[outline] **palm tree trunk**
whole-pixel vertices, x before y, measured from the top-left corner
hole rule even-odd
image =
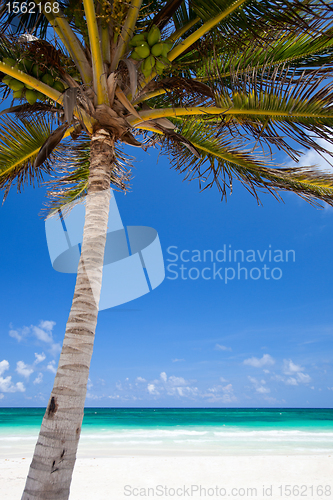
[[[54,385],[44,417],[23,494],[22,500],[68,500],[70,487],[80,435],[91,359],[98,313],[98,306],[102,281],[103,260],[107,229],[110,194],[110,177],[114,154],[114,141],[106,130],[99,130],[93,134],[91,145],[90,172],[82,248],[72,306],[66,328],[65,336]]]

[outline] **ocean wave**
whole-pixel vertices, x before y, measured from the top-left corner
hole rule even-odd
[[[287,436],[285,437],[292,436],[300,437],[305,436],[312,436],[329,437],[333,438],[333,432],[318,431],[316,432],[297,430],[278,430],[242,431],[237,430],[233,431],[213,431],[214,435],[229,436],[227,435],[234,436],[244,437],[253,436],[257,437],[262,436],[276,436],[278,437]]]
[[[121,430],[117,432],[111,431],[97,433],[91,434],[87,434],[83,429],[82,433],[82,437],[91,439],[106,438],[121,438],[128,437],[130,438],[134,436],[150,438],[159,437],[189,436],[204,436],[210,433],[207,431],[189,431],[184,429],[182,430],[135,430],[125,431]]]
[[[36,435],[30,436],[12,436],[0,437],[0,442],[3,441],[7,442],[11,441],[14,442],[25,441],[36,440],[37,438],[37,433]]]

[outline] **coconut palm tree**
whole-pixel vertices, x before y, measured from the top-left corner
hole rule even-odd
[[[49,214],[53,214],[70,202],[86,198],[86,212],[82,248],[74,295],[55,381],[42,424],[22,499],[26,500],[67,499],[81,430],[87,382],[97,320],[111,187],[125,191],[129,180],[128,160],[122,148],[126,144],[142,148],[160,144],[163,153],[169,154],[172,165],[187,179],[197,179],[202,190],[216,185],[223,199],[232,187],[232,179],[238,179],[259,200],[259,190],[266,190],[279,199],[281,191],[291,191],[313,203],[321,200],[333,205],[333,176],[310,167],[304,168],[283,167],[274,162],[273,151],[282,150],[294,160],[298,160],[300,147],[327,153],[320,138],[332,143],[333,110],[332,73],[333,37],[331,6],[326,0],[131,0],[65,0],[35,3],[35,8],[25,2],[3,2],[0,13],[0,53],[1,89],[4,97],[12,96],[17,101],[0,114],[0,184],[5,196],[15,183],[19,191],[26,181],[40,183],[47,174],[50,189]]]

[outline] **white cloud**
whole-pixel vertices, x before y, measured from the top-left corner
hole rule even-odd
[[[32,325],[29,327],[24,326],[23,328],[13,329],[11,324],[9,334],[11,337],[16,338],[19,342],[25,338],[29,335],[33,335],[36,339],[49,345],[50,347],[49,351],[52,356],[55,357],[61,352],[61,346],[59,343],[55,343],[53,337],[53,329],[56,324],[54,321],[46,320],[41,320],[38,326]],[[35,364],[36,364],[40,361],[36,361]]]
[[[88,390],[92,388],[93,386],[93,384],[90,378],[88,378],[87,388]]]
[[[221,377],[220,376],[220,381],[223,382],[227,382],[227,380],[225,378]]]
[[[40,341],[50,345],[50,348],[48,350],[52,357],[56,357],[61,351],[61,346],[59,343],[55,343],[53,337],[53,329],[56,324],[54,321],[45,320],[41,320],[38,326],[31,326],[32,332],[36,338]]]
[[[56,322],[47,320],[41,320],[40,323],[39,327],[45,330],[51,332],[56,324]]]
[[[258,368],[265,366],[275,365],[275,360],[268,354],[264,354],[262,358],[259,358],[261,359],[255,357],[249,358],[243,361],[244,364],[247,365]]]
[[[10,324],[10,328],[9,335],[13,338],[17,339],[18,342],[21,342],[30,332],[30,328],[25,326],[23,328],[19,328],[14,330]]]
[[[231,351],[233,350],[229,347],[223,345],[217,344],[216,344],[214,348],[214,350],[227,351]]]
[[[2,393],[0,393],[0,400],[4,398],[4,394]]]
[[[256,386],[256,390],[258,393],[265,394],[270,392],[270,389],[262,386],[258,386],[257,388]]]
[[[40,384],[43,380],[43,374],[41,373],[39,373],[35,380],[34,379],[33,384]]]
[[[43,353],[40,354],[36,353],[35,354],[36,360],[35,358],[34,364],[36,365],[45,360],[46,358],[45,354]]]
[[[9,365],[10,366],[8,361],[6,360],[4,360],[0,362],[0,376],[7,370],[9,369]]]
[[[52,361],[47,365],[47,369],[53,373],[55,374],[56,373],[55,362],[54,360]]]
[[[183,377],[170,376],[168,381],[171,386],[185,386],[187,383]]]
[[[47,343],[51,343],[53,342],[52,331],[48,331],[36,326],[32,326],[32,330],[37,339],[43,342]]]
[[[156,396],[162,395],[193,398],[200,395],[198,388],[192,385],[191,381],[186,381],[183,377],[179,377],[172,375],[169,378],[165,372],[161,372],[159,379],[154,380],[148,383],[147,388],[149,394]],[[140,379],[138,377],[136,380]]]
[[[299,384],[298,383],[297,381],[294,377],[290,377],[288,378],[284,381],[286,385],[291,385],[295,386]]]
[[[86,397],[89,399],[97,400],[103,398],[103,396],[99,396],[88,392],[87,393]],[[112,396],[109,396],[109,398],[113,399]],[[118,396],[117,396],[118,398],[120,397]]]
[[[169,389],[168,394],[168,395],[172,395],[176,393],[180,396],[187,397],[193,397],[197,395],[198,395],[198,388],[196,387],[184,386],[186,387],[177,387]]]
[[[305,384],[310,383],[311,379],[310,375],[306,374],[303,367],[294,363],[291,359],[284,359],[283,362],[282,371],[285,376],[275,374],[271,377],[273,381],[274,380],[285,383],[286,385],[297,386],[300,382]]]
[[[270,393],[270,389],[268,387],[264,387],[265,383],[266,384],[265,380],[258,381],[256,378],[249,376],[248,375],[248,380],[253,384],[256,391],[257,392],[261,394],[265,394]]]
[[[293,375],[296,373],[305,370],[301,366],[294,364],[291,359],[284,359],[283,362],[283,366],[282,370],[284,374],[289,375]]]
[[[172,361],[173,363],[177,362],[181,362],[186,360],[182,358],[181,359],[175,358],[176,359],[172,359]]]
[[[297,378],[299,382],[304,383],[309,383],[311,381],[311,377],[307,374],[300,372],[298,373],[297,374]]]
[[[17,363],[16,372],[21,375],[25,377],[25,378],[29,378],[29,376],[33,373],[34,369],[25,364],[23,361],[18,361]]]
[[[306,152],[300,159],[298,163],[294,162],[290,162],[290,166],[295,167],[307,167],[311,165],[316,165],[320,171],[328,172],[332,174],[333,170],[332,166],[324,159],[326,158],[332,165],[333,159],[330,155],[324,154],[323,153],[323,157],[313,149],[309,150],[310,151],[302,150]],[[323,139],[318,138],[316,142],[321,146],[327,150],[333,152],[333,148],[332,144]]]
[[[148,383],[147,389],[149,393],[149,394],[154,395],[158,395],[160,394],[158,390],[156,388],[154,384],[150,383],[149,385]]]
[[[139,383],[147,382],[145,381],[147,380],[143,378],[139,376],[139,377],[136,378],[136,382]]]
[[[203,398],[207,398],[208,402],[214,403],[219,402],[227,404],[237,401],[233,388],[232,384],[229,384],[225,386],[218,385],[208,389],[208,393],[202,395]]]
[[[291,359],[283,359],[283,366],[282,370],[284,374],[291,376],[283,381],[288,385],[298,385],[298,383],[308,383],[311,381],[311,377],[308,374],[304,373],[304,368],[299,365],[295,364]]]
[[[16,338],[19,343],[23,338],[23,335],[20,334],[19,331],[15,330],[11,330],[10,329],[9,334],[12,338]]]
[[[3,392],[11,393],[20,392],[24,392],[25,390],[23,383],[19,382],[15,384],[11,381],[12,377],[10,376],[5,377],[7,378],[0,377],[0,391]]]

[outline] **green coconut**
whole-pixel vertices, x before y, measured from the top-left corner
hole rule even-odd
[[[162,74],[165,69],[166,66],[162,63],[158,61],[156,61],[155,68],[156,73],[160,75]]]
[[[141,57],[134,51],[136,50],[133,50],[130,57],[135,60],[137,61],[141,60]]]
[[[158,74],[162,74],[165,69],[166,68],[170,65],[170,61],[166,58],[163,56],[156,60],[155,67],[155,69]]]
[[[159,60],[164,63],[165,66],[169,66],[171,63],[168,58],[167,58],[162,55],[163,56],[160,56]]]
[[[142,69],[142,72],[145,78],[147,78],[151,75],[152,71],[152,67],[151,69]]]
[[[43,76],[41,79],[42,82],[52,87],[54,83],[54,81],[53,77],[49,74],[48,73],[44,75]]]
[[[64,93],[65,88],[62,82],[60,81],[55,81],[53,85],[53,88],[58,91],[62,93],[63,91]]]
[[[38,92],[37,92],[33,90],[26,90],[25,97],[29,104],[31,105],[35,104],[36,101],[38,97]]]
[[[23,97],[23,93],[22,90],[17,90],[13,92],[13,99],[21,99]]]
[[[160,42],[161,38],[161,34],[159,28],[155,25],[154,24],[148,34],[147,39],[148,43],[151,47]]]
[[[129,44],[131,47],[135,47],[143,43],[146,39],[146,34],[144,33],[140,33],[134,36],[133,37],[129,43]]]
[[[37,96],[37,100],[38,99],[42,101],[44,101],[46,98],[46,96],[42,93],[38,91],[36,91]]]
[[[17,91],[21,91],[24,87],[24,83],[13,78],[12,78],[8,85],[14,92]]]
[[[147,72],[152,70],[155,64],[155,60],[154,56],[150,55],[150,56],[146,58],[143,64],[143,70],[147,71]]]
[[[149,45],[145,42],[135,48],[134,52],[141,58],[139,59],[144,59],[148,57],[150,54],[150,49]]]
[[[2,80],[3,83],[9,86],[10,81],[11,82],[12,79],[13,78],[8,75],[5,75]]]
[[[160,56],[161,55],[164,48],[164,44],[162,43],[158,43],[154,45],[153,46],[151,49],[151,54],[156,57]]]
[[[173,45],[174,44],[170,42],[166,42],[164,43],[163,44],[163,49],[161,55],[166,58],[167,58],[167,56],[171,49]]]

